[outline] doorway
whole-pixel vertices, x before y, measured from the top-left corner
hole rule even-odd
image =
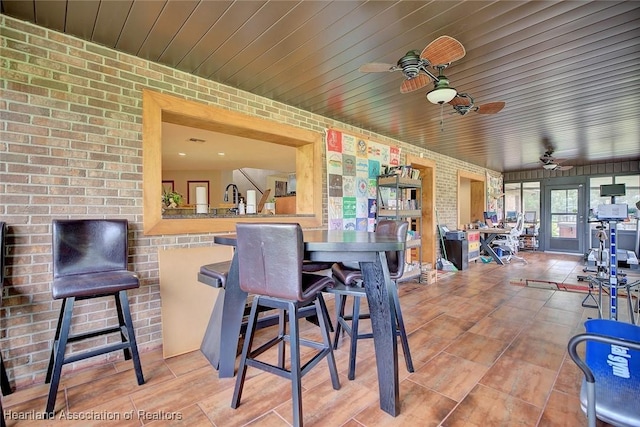
[[[545,200],[548,208],[544,209],[545,217],[543,222],[545,250],[570,253],[584,253],[585,249],[584,239],[586,222],[585,217],[585,192],[583,184],[569,184],[565,185],[545,185]]]
[[[422,207],[422,230],[420,230],[421,240],[421,258],[423,263],[427,262],[435,265],[437,256],[436,245],[437,240],[435,214],[435,196],[436,192],[435,177],[436,163],[432,160],[411,155],[407,155],[406,163],[415,169],[420,170],[420,175],[422,182],[422,199],[420,203]]]
[[[458,227],[462,228],[464,224],[475,223],[479,221],[484,221],[484,213],[487,209],[486,190],[486,180],[485,176],[462,171],[458,171],[458,183],[457,188],[458,198],[457,205],[458,211],[457,213]]]

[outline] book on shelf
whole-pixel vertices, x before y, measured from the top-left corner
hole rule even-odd
[[[381,176],[387,177],[391,176],[398,175],[403,178],[415,179],[415,180],[419,179],[420,175],[420,171],[411,167],[407,165],[402,165],[398,166],[384,166],[381,170],[382,174]]]

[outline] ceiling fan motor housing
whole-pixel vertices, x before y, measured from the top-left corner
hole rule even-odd
[[[470,112],[474,107],[474,100],[469,94],[465,93],[457,93],[457,97],[465,100],[469,104],[461,103],[453,105],[454,110],[458,113],[463,116]]]
[[[422,65],[422,61],[419,56],[419,51],[413,50],[408,52],[405,56],[398,60],[397,64],[402,70],[406,78],[410,79],[416,77],[420,72]]]

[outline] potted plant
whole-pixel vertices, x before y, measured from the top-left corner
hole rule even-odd
[[[180,193],[173,191],[169,191],[163,190],[162,199],[162,203],[164,208],[175,208],[179,207],[182,202],[183,197]]]

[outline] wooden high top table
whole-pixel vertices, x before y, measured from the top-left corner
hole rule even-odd
[[[305,258],[312,261],[334,262],[355,261],[360,263],[371,319],[377,367],[381,409],[393,416],[397,416],[400,412],[397,346],[394,303],[389,289],[393,284],[389,275],[385,251],[393,251],[404,250],[406,242],[391,236],[381,236],[371,232],[312,230],[303,231],[304,238]],[[219,377],[231,377],[235,375],[235,364],[243,314],[248,295],[239,288],[238,259],[234,254],[224,290],[216,302],[200,349],[213,366],[219,369]],[[236,246],[236,234],[214,236],[214,242],[218,244]]]

